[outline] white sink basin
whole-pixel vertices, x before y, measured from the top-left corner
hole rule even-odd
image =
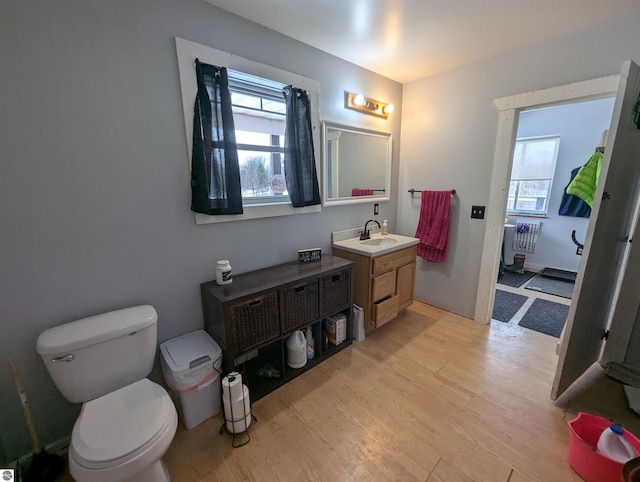
[[[398,240],[396,238],[392,238],[387,235],[386,236],[382,236],[378,238],[369,239],[369,240],[360,241],[361,245],[369,246],[390,247],[398,244]]]
[[[377,233],[371,235],[371,239],[365,240],[360,240],[359,237],[356,237],[333,241],[333,247],[359,254],[371,257],[389,253],[407,247],[418,244],[419,240],[416,238],[394,234],[383,235]]]

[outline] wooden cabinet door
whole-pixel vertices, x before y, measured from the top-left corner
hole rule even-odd
[[[415,262],[399,267],[397,271],[397,294],[399,298],[399,309],[401,310],[412,304],[414,294],[415,274],[416,266]]]

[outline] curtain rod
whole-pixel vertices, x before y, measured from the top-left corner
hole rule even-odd
[[[412,194],[412,195],[417,192],[422,192],[418,190],[416,190],[412,188],[407,191]],[[457,190],[453,189],[450,191],[451,195],[455,195]]]

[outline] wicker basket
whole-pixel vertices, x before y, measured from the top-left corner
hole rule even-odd
[[[230,307],[232,330],[233,328],[233,340],[235,344],[235,353],[240,354],[276,338],[280,335],[279,313],[278,302],[278,294],[277,291],[248,300],[245,300]]]
[[[335,313],[335,312],[348,306],[350,301],[349,295],[350,293],[350,270],[347,269],[332,275],[322,278],[322,316],[326,316]]]
[[[319,319],[319,293],[318,280],[316,279],[309,282],[287,288],[283,292],[283,319],[282,323],[284,332],[307,325],[311,322]]]

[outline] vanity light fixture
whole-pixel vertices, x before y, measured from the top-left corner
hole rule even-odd
[[[366,97],[361,94],[356,94],[345,91],[345,107],[365,113],[378,116],[386,119],[391,112],[393,112],[394,108],[392,104],[388,104],[375,100]]]

